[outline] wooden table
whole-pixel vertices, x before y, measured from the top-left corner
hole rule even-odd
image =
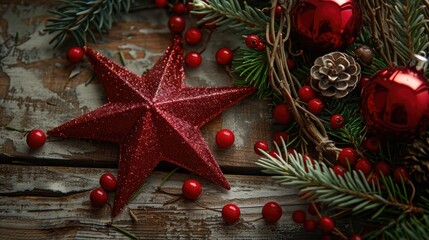
[[[174,197],[156,192],[162,179],[174,166],[161,164],[147,180],[140,195],[116,219],[111,219],[109,206],[99,209],[92,208],[89,199],[89,192],[98,186],[98,178],[105,172],[117,173],[118,148],[115,144],[78,139],[60,140],[51,139],[39,150],[30,150],[26,144],[24,133],[0,128],[0,237],[21,239],[68,238],[128,238],[110,225],[126,229],[142,239],[188,238],[233,239],[308,239],[321,234],[310,235],[304,232],[302,226],[294,224],[291,219],[291,213],[297,209],[304,209],[308,206],[296,196],[297,190],[285,188],[274,183],[269,176],[264,176],[255,164],[257,156],[253,151],[253,144],[259,140],[269,141],[276,127],[271,123],[269,102],[256,99],[246,99],[200,129],[232,187],[231,191],[226,191],[207,181],[184,171],[175,174],[162,188],[167,191],[180,193],[183,181],[191,177],[199,180],[203,186],[203,194],[199,200],[202,205],[219,210],[227,203],[235,203],[242,209],[241,222],[232,226],[223,223],[220,213],[200,207],[193,202],[182,200],[164,205]],[[64,52],[71,46],[66,44],[55,50],[48,43],[52,36],[43,32],[46,21],[51,15],[47,12],[54,7],[54,1],[24,1],[3,0],[0,7],[0,125],[27,130],[39,128],[45,131],[96,108],[106,101],[101,86],[97,80],[86,84],[92,73],[89,63],[82,63],[75,67],[67,63]],[[171,37],[166,25],[168,16],[166,11],[161,9],[149,9],[128,14],[115,24],[104,42],[91,45],[98,51],[119,62],[118,50],[124,54],[126,67],[136,73],[142,73],[153,64],[169,44]],[[227,86],[233,83],[224,68],[217,65],[214,56],[215,51],[221,47],[237,48],[237,36],[215,32],[208,44],[208,48],[203,54],[204,62],[199,69],[186,69],[186,84],[192,86]],[[262,206],[269,201],[276,201],[283,206],[284,215],[277,224],[268,224],[263,221],[249,221],[260,217]],[[214,141],[215,132],[222,128],[229,128],[235,132],[236,142],[230,150],[219,150]],[[127,210],[130,208],[139,220],[134,221]],[[193,49],[200,50],[202,46],[191,48],[185,45],[185,51]],[[109,194],[109,201],[113,202],[114,194]]]

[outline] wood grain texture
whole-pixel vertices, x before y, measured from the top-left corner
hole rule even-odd
[[[296,189],[286,189],[273,183],[268,177],[260,176],[226,175],[232,186],[231,191],[226,191],[209,182],[186,173],[177,173],[163,186],[164,190],[173,193],[180,193],[182,182],[191,177],[198,179],[203,184],[203,193],[199,201],[202,205],[219,210],[227,203],[236,203],[241,209],[242,213],[240,223],[230,226],[223,223],[220,213],[200,207],[193,202],[181,199],[174,203],[166,205],[163,204],[177,197],[159,193],[156,190],[162,179],[168,173],[159,171],[153,173],[144,184],[142,193],[128,206],[139,219],[135,223],[125,209],[112,223],[126,229],[143,239],[195,238],[226,239],[248,239],[252,238],[265,239],[307,239],[312,236],[303,232],[302,227],[293,223],[290,216],[294,210],[306,208],[305,204],[297,198]],[[0,236],[10,236],[17,239],[66,238],[126,238],[107,224],[111,223],[109,206],[99,209],[92,208],[89,201],[89,192],[98,185],[98,177],[107,170],[116,174],[116,169],[79,168],[32,166],[2,165],[0,169]],[[249,221],[261,217],[262,205],[269,201],[276,201],[283,206],[284,215],[277,224],[267,224],[263,220]],[[113,194],[108,198],[113,201]]]

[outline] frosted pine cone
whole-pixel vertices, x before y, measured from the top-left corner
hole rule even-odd
[[[353,90],[357,85],[360,78],[360,73],[361,69],[359,64],[348,54],[340,52],[332,52],[316,59],[310,71],[312,79],[311,80],[311,85],[313,89],[319,92],[324,96],[330,97],[341,98],[345,96]]]
[[[417,182],[422,183],[427,183],[429,176],[429,138],[422,137],[415,140],[412,145],[408,152],[408,156],[405,157],[405,165],[411,175]]]

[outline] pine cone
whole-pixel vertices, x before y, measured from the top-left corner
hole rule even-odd
[[[411,148],[409,149],[408,154],[405,158],[405,166],[408,170],[412,177],[419,183],[424,183],[428,182],[429,174],[429,138],[417,138],[413,143]]]
[[[341,98],[345,96],[355,88],[360,78],[360,73],[361,69],[359,64],[348,54],[340,52],[332,52],[316,59],[311,69],[311,85],[313,89],[319,92],[324,96],[330,97]]]

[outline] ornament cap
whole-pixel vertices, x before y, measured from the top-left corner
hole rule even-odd
[[[414,54],[409,64],[409,67],[412,68],[412,69],[422,73],[425,73],[427,68],[428,62],[428,57],[427,59],[426,54],[424,51],[420,51],[418,54]]]

